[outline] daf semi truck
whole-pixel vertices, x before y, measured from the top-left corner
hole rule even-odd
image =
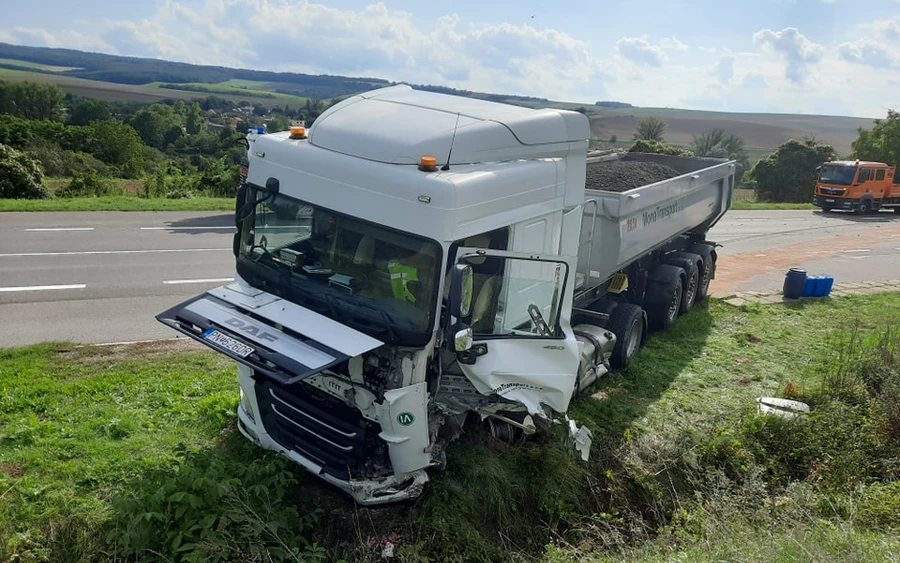
[[[704,235],[731,206],[735,175],[734,161],[633,154],[589,155],[590,121],[578,112],[550,109],[538,110],[393,86],[354,96],[325,111],[311,127],[270,134],[255,129],[247,135],[249,168],[235,203],[236,281],[203,293],[156,316],[158,320],[235,360],[238,365],[240,433],[264,448],[276,451],[347,492],[360,504],[381,504],[417,497],[434,470],[446,466],[446,445],[474,426],[485,425],[498,436],[533,432],[564,416],[573,398],[610,370],[627,364],[651,331],[664,329],[705,296],[715,272],[716,245]],[[619,160],[659,162],[676,170],[671,179],[620,192],[586,189],[587,170]]]

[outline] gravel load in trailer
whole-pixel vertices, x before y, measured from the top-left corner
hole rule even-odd
[[[586,171],[586,189],[621,192],[669,179],[678,176],[679,172],[669,166],[653,162],[625,161],[603,161],[588,164]]]

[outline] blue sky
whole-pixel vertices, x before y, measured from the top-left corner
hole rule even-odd
[[[900,104],[900,0],[835,0],[679,1],[649,0],[626,2],[571,0],[567,2],[457,0],[453,2],[326,0],[156,0],[139,3],[106,0],[80,1],[76,10],[70,0],[4,1],[0,41],[28,45],[62,47],[200,63],[261,69],[372,76],[407,82],[439,84],[482,91],[513,93],[571,101],[620,100],[638,105],[712,110],[815,113],[878,117]]]

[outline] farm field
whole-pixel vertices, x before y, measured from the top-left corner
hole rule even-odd
[[[152,103],[167,99],[189,100],[214,95],[236,102],[242,100],[253,101],[268,107],[287,103],[291,105],[303,105],[307,98],[276,93],[272,93],[273,97],[253,97],[253,91],[241,92],[237,94],[214,91],[218,86],[214,84],[197,84],[209,88],[211,92],[199,92],[158,87],[158,82],[142,85],[132,85],[86,79],[56,74],[0,68],[0,81],[25,81],[56,84],[67,93],[79,96],[111,101],[128,101]],[[222,90],[237,90],[237,88],[223,87]]]

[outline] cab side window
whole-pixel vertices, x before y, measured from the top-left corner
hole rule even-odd
[[[875,180],[878,181],[883,181],[885,177],[885,171],[884,169],[880,169],[875,172]]]
[[[871,174],[871,169],[864,168],[859,171],[858,182],[861,183],[869,181]]]

